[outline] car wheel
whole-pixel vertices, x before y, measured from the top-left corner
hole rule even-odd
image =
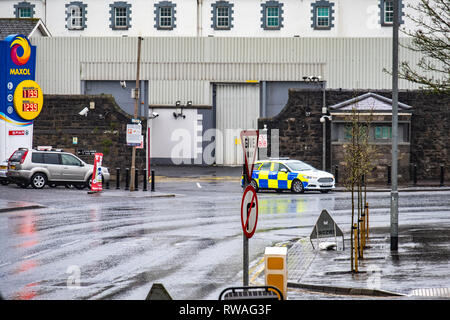
[[[257,193],[259,189],[258,186],[257,182],[255,180],[251,180],[250,185],[254,188]]]
[[[304,190],[302,182],[299,180],[297,179],[292,182],[291,191],[294,193],[304,193]]]
[[[31,184],[34,189],[41,189],[45,186],[47,182],[47,178],[45,174],[41,173],[37,173],[33,175],[31,179]]]
[[[7,180],[1,180],[0,183],[3,185],[8,185],[10,182]]]

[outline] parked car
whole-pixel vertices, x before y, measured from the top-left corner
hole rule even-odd
[[[74,155],[60,150],[44,151],[24,148],[20,148],[12,154],[8,161],[8,169],[7,176],[11,181],[24,188],[30,185],[34,188],[39,189],[43,188],[46,184],[50,186],[63,185],[71,184],[80,190],[87,186],[90,187],[92,176],[94,166],[86,163]],[[105,183],[109,181],[110,176],[108,168],[101,166],[100,169],[102,177],[102,181]]]
[[[8,185],[10,182],[6,174],[7,173],[8,165],[8,159],[5,160],[1,162],[0,163],[0,184],[4,185]]]
[[[286,190],[290,190],[295,193],[303,193],[304,191],[315,190],[326,193],[335,188],[335,181],[334,176],[330,173],[316,169],[307,163],[297,160],[276,159],[257,161],[254,166],[251,183],[256,190],[263,189],[273,189],[279,192]],[[244,181],[242,176],[241,183],[243,187]]]

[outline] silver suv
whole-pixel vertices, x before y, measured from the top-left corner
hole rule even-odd
[[[7,175],[10,180],[21,187],[25,188],[30,185],[36,189],[41,189],[47,184],[53,187],[57,185],[65,185],[70,184],[79,189],[83,189],[87,186],[90,187],[93,170],[93,165],[86,163],[72,154],[58,150],[44,151],[24,148],[20,148],[12,154],[8,161],[8,170]],[[108,182],[110,177],[108,169],[104,166],[100,167],[103,183]]]

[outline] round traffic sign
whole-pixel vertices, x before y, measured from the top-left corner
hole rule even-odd
[[[258,201],[256,191],[252,185],[248,185],[244,191],[241,204],[241,222],[244,234],[247,238],[251,238],[255,232],[257,223],[258,215]]]

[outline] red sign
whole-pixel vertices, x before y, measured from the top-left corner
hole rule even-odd
[[[11,136],[26,135],[26,131],[24,130],[9,130],[9,135]]]
[[[256,191],[252,185],[248,185],[244,191],[241,204],[241,222],[244,234],[248,238],[252,237],[256,230],[257,221],[258,217],[258,201]]]
[[[243,130],[240,134],[241,142],[245,158],[245,164],[247,171],[247,175],[249,183],[251,180],[254,164],[256,158],[259,136],[259,130]]]
[[[93,174],[92,172],[91,192],[92,191],[102,191],[102,180],[101,167],[103,155],[102,153],[97,153],[95,154]]]

